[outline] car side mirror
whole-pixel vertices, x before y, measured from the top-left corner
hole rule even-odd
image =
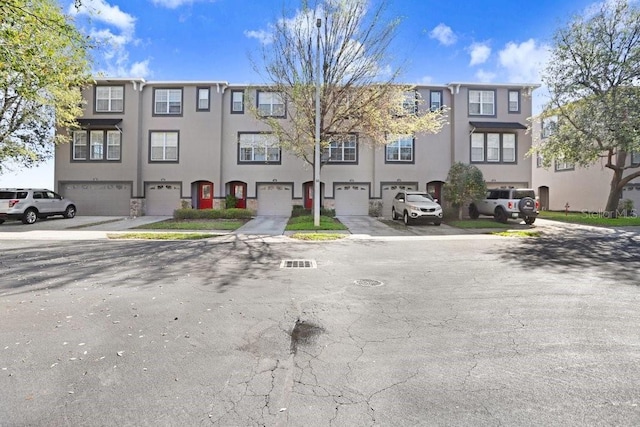
[[[404,201],[404,198],[401,198],[397,200],[399,201],[397,202],[404,203],[405,199]]]
[[[436,198],[432,199],[435,200],[433,201],[437,203],[440,201]]]

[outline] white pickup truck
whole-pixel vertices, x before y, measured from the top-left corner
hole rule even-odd
[[[488,190],[484,199],[473,201],[469,207],[469,217],[476,220],[480,215],[493,216],[497,222],[506,223],[510,218],[515,219],[519,218],[524,219],[525,223],[529,225],[533,224],[539,212],[534,189],[502,188]]]

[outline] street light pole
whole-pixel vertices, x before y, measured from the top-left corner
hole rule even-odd
[[[315,105],[315,142],[314,165],[314,192],[313,196],[314,208],[314,227],[320,227],[320,201],[321,197],[320,180],[320,158],[321,160],[320,151],[320,86],[321,82],[320,78],[321,74],[320,59],[320,30],[322,21],[319,17],[316,22],[317,32],[316,66]]]

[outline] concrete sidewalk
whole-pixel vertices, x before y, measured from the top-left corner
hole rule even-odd
[[[289,218],[288,216],[257,216],[252,219],[236,230],[231,234],[242,235],[269,235],[267,236],[283,235]]]

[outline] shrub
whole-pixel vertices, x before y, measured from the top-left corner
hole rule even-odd
[[[254,214],[251,210],[234,208],[232,209],[179,209],[174,211],[174,219],[250,219]]]
[[[313,215],[312,209],[306,209],[301,205],[293,205],[292,210],[291,217],[295,217]],[[331,218],[335,217],[335,209],[329,209],[321,207],[320,212],[321,216],[331,217]]]
[[[225,205],[226,209],[232,209],[236,208],[237,203],[237,199],[234,195],[230,194],[225,197]]]

